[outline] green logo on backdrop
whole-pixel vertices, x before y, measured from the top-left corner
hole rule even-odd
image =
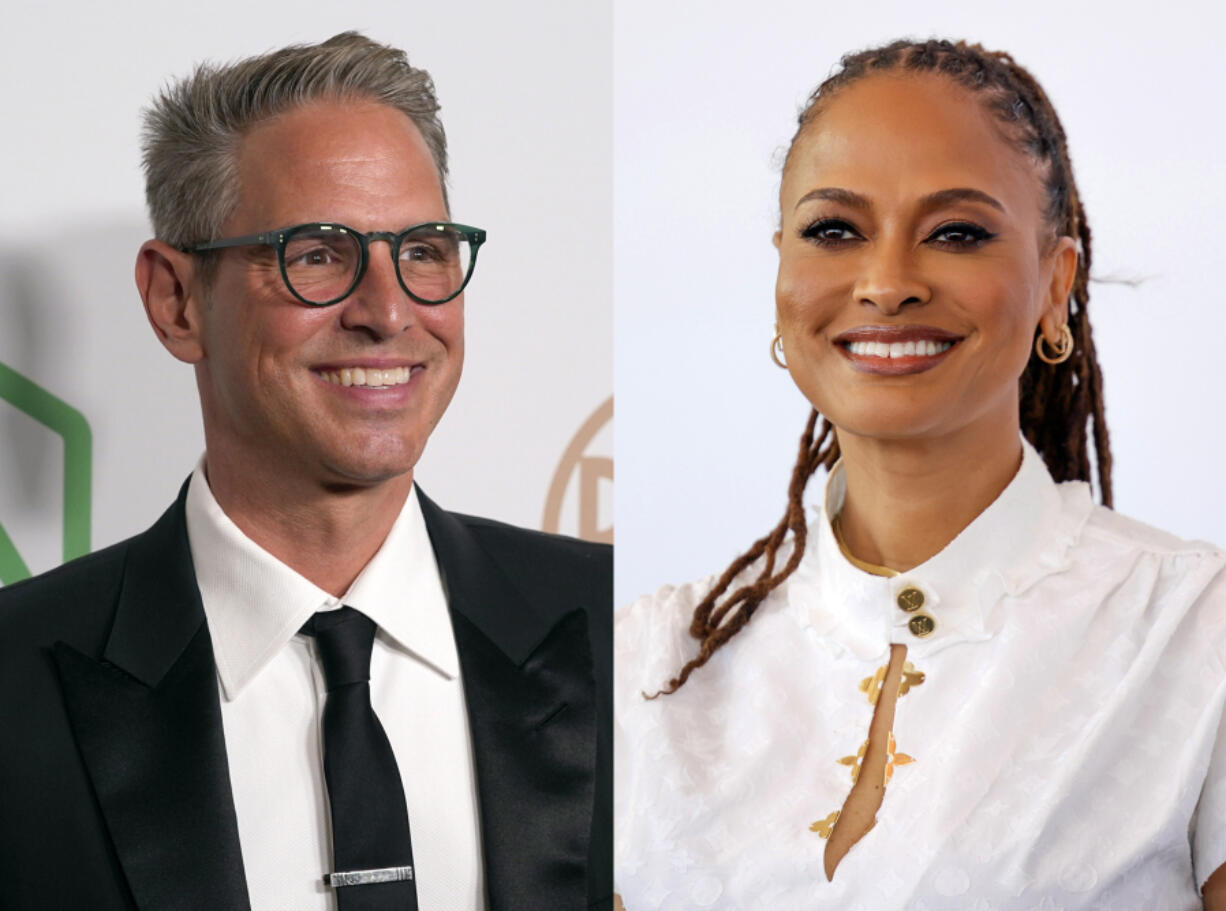
[[[7,402],[59,435],[64,443],[63,469],[63,560],[67,561],[90,552],[92,449],[92,437],[88,422],[79,411],[4,364],[0,362],[0,399]],[[0,584],[9,584],[30,576],[30,571],[4,528],[0,523]]]

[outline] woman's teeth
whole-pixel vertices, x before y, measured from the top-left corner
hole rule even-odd
[[[953,342],[943,341],[921,340],[889,343],[868,341],[855,341],[848,343],[847,348],[852,355],[886,358],[897,358],[913,356],[932,356],[952,348]]]
[[[401,367],[385,369],[354,367],[334,371],[320,372],[321,377],[334,384],[345,386],[358,386],[372,388],[383,388],[407,383],[412,373],[412,367]]]

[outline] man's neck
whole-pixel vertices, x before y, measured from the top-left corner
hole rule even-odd
[[[289,478],[240,479],[220,465],[214,466],[206,457],[206,475],[211,491],[224,513],[252,541],[318,587],[336,597],[341,598],[381,546],[400,513],[412,487],[412,472],[370,486],[332,485]]]
[[[840,518],[840,527],[847,549],[859,560],[904,572],[918,566],[939,552],[999,496],[1015,475],[1021,462],[1021,447],[1016,424],[1004,425],[985,432],[961,433],[938,440],[881,441],[841,433],[839,437],[846,482],[846,496]]]

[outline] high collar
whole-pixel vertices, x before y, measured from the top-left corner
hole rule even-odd
[[[1017,473],[997,498],[938,553],[912,570],[887,578],[859,570],[843,554],[830,525],[841,509],[847,488],[841,463],[831,470],[822,505],[813,511],[805,556],[787,585],[788,610],[803,624],[814,629],[834,652],[846,650],[866,661],[884,655],[890,643],[906,644],[910,656],[923,657],[958,643],[984,641],[996,635],[1006,619],[1003,597],[1018,594],[1067,564],[1067,556],[1093,506],[1088,485],[1083,483],[1055,484],[1037,452],[1022,439],[1022,461]],[[920,612],[932,617],[936,628],[923,639],[913,634],[908,625],[914,615],[899,608],[898,594],[908,588],[918,589],[924,597]]]
[[[221,509],[207,483],[201,463],[192,475],[186,499],[186,520],[192,558],[212,640],[218,673],[226,700],[233,700],[315,612],[346,604],[369,616],[396,645],[451,679],[458,674],[459,665],[444,593],[414,485],[385,541],[342,598],[335,598],[268,553],[247,537]]]

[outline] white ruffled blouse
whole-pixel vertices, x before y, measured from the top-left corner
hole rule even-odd
[[[1207,544],[1185,542],[1095,505],[1085,483],[1054,484],[1035,450],[1025,443],[1022,466],[1001,496],[940,553],[913,570],[889,579],[856,569],[841,553],[828,521],[842,507],[842,471],[833,472],[798,570],[762,604],[752,620],[675,694],[648,701],[697,650],[688,619],[716,577],[644,597],[618,612],[615,623],[616,886],[628,911],[667,909],[969,910],[1200,909],[1199,886],[1226,858],[1226,554]],[[823,874],[825,839],[851,788],[892,643],[906,644],[908,665],[899,691],[885,793],[876,824],[843,858],[829,883]]]

